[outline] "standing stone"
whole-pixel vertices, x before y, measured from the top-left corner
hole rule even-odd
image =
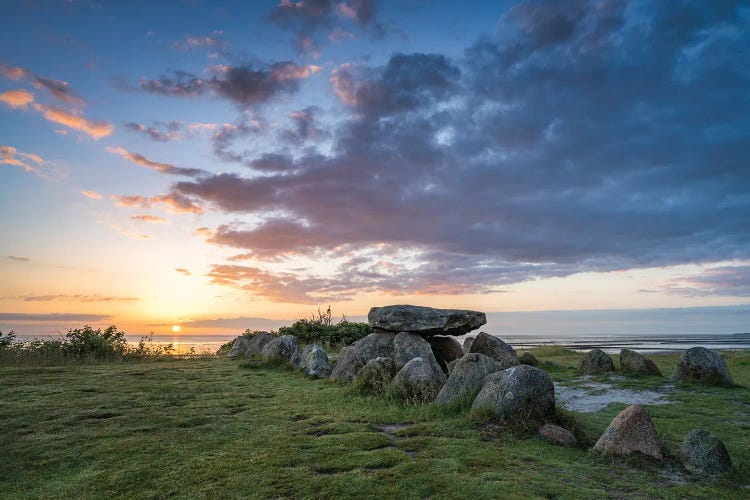
[[[446,379],[445,375],[436,363],[417,357],[409,361],[396,375],[393,379],[391,385],[394,395],[400,399],[409,402],[423,402],[432,401],[443,385]]]
[[[241,335],[236,338],[228,354],[228,357],[232,358],[244,355],[248,347],[250,342],[250,336]]]
[[[476,338],[471,345],[470,352],[484,354],[496,360],[505,368],[518,365],[519,363],[515,350],[512,347],[501,340],[487,333],[481,332]]]
[[[600,349],[593,349],[584,355],[584,357],[579,361],[578,370],[585,373],[594,373],[611,371],[615,371],[614,363],[611,357],[605,353]]]
[[[372,307],[368,314],[368,322],[373,329],[395,332],[402,332],[406,331],[423,335],[448,335],[459,336],[480,327],[486,323],[486,314],[477,311],[450,309],[439,309],[427,307],[408,305],[393,305],[382,307]]]
[[[476,397],[483,386],[487,375],[502,370],[503,366],[496,360],[480,353],[470,353],[455,361],[450,375],[435,399],[436,404],[449,404],[463,402],[468,406]]]
[[[420,357],[426,360],[430,360],[434,359],[431,346],[424,337],[413,333],[405,332],[401,332],[395,335],[394,342],[394,360],[397,372],[412,359]]]
[[[445,373],[447,373],[448,369],[447,367],[449,363],[462,357],[464,353],[460,343],[452,337],[436,336],[432,336],[427,338],[432,350],[434,356]]]
[[[327,378],[331,375],[332,367],[325,350],[320,344],[310,344],[304,349],[300,358],[300,370],[314,378]]]
[[[655,427],[645,408],[641,405],[631,405],[616,416],[594,446],[594,450],[605,455],[627,455],[637,452],[650,456],[658,460],[662,460],[662,450]]]
[[[700,429],[694,429],[687,434],[684,439],[682,444],[681,451],[686,468],[692,472],[708,476],[717,476],[729,472],[732,468],[732,464],[731,459],[722,441],[717,437],[708,431]]]
[[[287,363],[296,368],[299,364],[298,342],[295,336],[291,335],[284,335],[276,337],[266,344],[261,351],[261,356],[267,360]]]
[[[733,386],[733,380],[726,364],[720,354],[714,351],[701,347],[693,347],[683,353],[672,376],[673,380],[684,382],[695,382],[710,385],[729,386]]]
[[[539,431],[539,436],[551,443],[568,447],[575,447],[577,442],[576,438],[571,432],[564,428],[553,424],[545,424]]]
[[[489,412],[492,417],[514,423],[522,423],[526,425],[532,423],[541,425],[547,418],[554,416],[555,409],[554,385],[550,376],[542,370],[526,365],[516,366],[488,375],[483,386],[472,405],[472,411],[484,410]]]
[[[622,349],[620,353],[620,370],[621,372],[633,375],[646,375],[661,376],[661,372],[652,360],[637,352],[629,349]]]
[[[472,336],[470,337],[466,337],[464,340],[463,344],[463,348],[464,354],[466,354],[470,353],[471,346],[473,342],[476,338]]]
[[[338,382],[351,382],[357,375],[360,370],[366,365],[369,360],[379,357],[394,358],[394,334],[387,332],[374,332],[347,347],[343,348],[340,352],[335,366],[331,375],[332,380]]]
[[[392,358],[379,357],[368,361],[366,365],[361,369],[353,384],[360,393],[383,393],[390,385],[396,371],[395,363]]]

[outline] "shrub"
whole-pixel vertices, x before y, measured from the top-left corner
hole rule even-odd
[[[372,331],[368,323],[349,322],[344,315],[336,324],[332,319],[330,306],[325,314],[318,311],[317,318],[314,314],[310,319],[302,319],[298,320],[290,326],[281,327],[278,331],[278,335],[294,335],[301,344],[319,343],[329,347],[348,345],[366,336]]]

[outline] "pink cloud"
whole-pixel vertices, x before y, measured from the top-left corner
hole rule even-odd
[[[114,126],[106,122],[97,122],[89,120],[79,114],[72,113],[59,108],[50,107],[35,103],[34,108],[43,115],[46,120],[53,122],[84,133],[96,140],[111,135],[114,130]]]
[[[96,192],[88,190],[84,190],[79,192],[81,193],[81,194],[91,199],[93,199],[98,200],[103,198],[103,195],[100,194]]]
[[[0,102],[2,102],[14,109],[25,109],[34,102],[34,95],[28,91],[18,89],[20,90],[11,90],[0,94]]]

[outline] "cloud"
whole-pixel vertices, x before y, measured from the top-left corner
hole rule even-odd
[[[202,48],[206,48],[215,51],[215,53],[222,54],[226,53],[230,44],[223,39],[224,32],[220,30],[216,30],[207,35],[193,36],[188,36],[182,41],[176,42],[172,45],[175,49],[184,51]]]
[[[75,106],[82,106],[86,103],[84,99],[76,95],[70,86],[68,82],[57,80],[38,77],[33,81],[33,85],[37,88],[46,90],[55,98],[67,104]]]
[[[108,315],[77,313],[6,313],[0,312],[0,321],[42,321],[46,322],[63,321],[95,322],[107,320],[112,316]]]
[[[20,67],[14,67],[5,65],[0,63],[0,72],[7,78],[16,81],[24,79],[29,74],[26,70]]]
[[[29,262],[29,258],[9,255],[10,256],[6,256],[7,259],[10,260],[18,262]]]
[[[155,126],[151,127],[132,122],[125,123],[125,128],[129,130],[138,132],[145,135],[152,140],[158,142],[167,142],[171,140],[177,140],[181,139],[181,135],[179,131],[182,125],[178,122],[173,121],[165,123],[161,130]]]
[[[178,167],[172,164],[157,162],[146,158],[140,154],[128,151],[120,147],[107,147],[106,150],[111,153],[118,155],[138,165],[164,174],[185,176],[192,177],[199,176],[207,173],[206,171],[199,169]]]
[[[0,146],[0,164],[6,164],[23,168],[27,172],[33,173],[42,178],[47,178],[47,175],[38,166],[48,163],[35,153],[26,153],[19,151],[14,147],[10,146]]]
[[[173,213],[188,213],[201,214],[206,210],[190,197],[174,192],[150,197],[138,196],[114,195],[113,198],[118,206],[132,208],[150,208],[156,205],[163,205],[166,210]]]
[[[123,235],[131,238],[147,240],[153,238],[148,234],[131,231],[118,225],[109,223],[107,224],[110,228]]]
[[[690,297],[699,296],[721,296],[744,297],[750,296],[750,265],[733,265],[708,268],[698,275],[675,278],[665,285],[662,290],[668,293]]]
[[[262,66],[233,66],[225,65],[215,67],[213,75],[205,80],[185,71],[176,71],[169,75],[154,79],[142,79],[134,90],[183,97],[196,97],[208,92],[229,100],[241,106],[249,106],[268,102],[279,95],[296,93],[299,88],[300,81],[308,78],[321,71],[321,67],[313,65],[305,65],[301,66],[289,61]]]
[[[80,191],[81,194],[91,199],[93,199],[98,200],[103,198],[104,196],[94,191],[86,190],[82,191]]]
[[[294,320],[278,320],[260,317],[249,317],[241,316],[232,318],[216,318],[192,319],[187,322],[191,327],[200,328],[215,328],[241,330],[247,329],[256,330],[275,330],[282,326],[291,324]]]
[[[45,119],[51,122],[59,124],[86,134],[96,140],[111,135],[114,130],[114,126],[109,123],[101,121],[91,121],[82,116],[79,111],[70,112],[60,108],[50,107],[40,104],[34,102],[33,107],[36,111],[42,114]]]
[[[26,302],[48,302],[55,301],[78,302],[84,303],[105,302],[121,302],[136,301],[141,299],[136,297],[122,296],[109,296],[98,294],[49,294],[45,295],[37,294],[30,294],[21,296],[7,297],[2,298],[12,300],[18,300]]]
[[[320,141],[329,136],[328,131],[318,125],[317,115],[321,109],[315,106],[309,106],[304,109],[290,113],[293,126],[292,128],[283,130],[281,134],[282,139],[293,144],[304,144],[307,140]]]
[[[151,215],[143,214],[141,215],[136,215],[130,216],[130,219],[141,222],[154,223],[164,223],[168,221],[164,218]]]
[[[0,101],[13,108],[18,109],[26,109],[30,104],[34,102],[34,95],[28,91],[22,90],[10,90],[0,94]]]
[[[189,270],[182,268],[175,268],[175,271],[185,276],[191,276],[191,272]]]

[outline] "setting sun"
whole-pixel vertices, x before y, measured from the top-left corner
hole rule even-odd
[[[179,332],[181,329],[182,328],[178,325],[173,325],[172,327],[172,331],[175,332]]]

